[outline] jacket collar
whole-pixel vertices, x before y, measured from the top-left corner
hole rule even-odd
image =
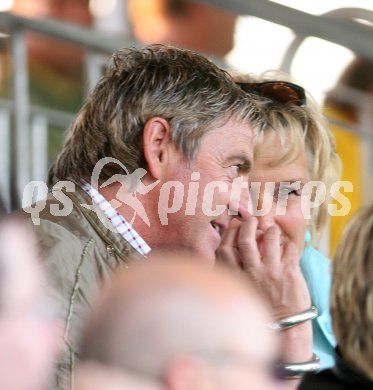
[[[97,206],[92,203],[92,199],[77,184],[74,192],[67,192],[63,190],[64,194],[70,198],[78,209],[84,216],[103,240],[114,252],[119,258],[128,260],[128,256],[131,256],[143,258],[143,256],[139,253],[124,239],[122,235],[115,231],[115,229],[111,223],[101,210]]]

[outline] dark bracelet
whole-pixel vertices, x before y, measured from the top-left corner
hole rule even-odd
[[[312,359],[308,361],[299,363],[279,363],[275,365],[275,369],[276,377],[283,379],[297,379],[301,378],[306,374],[311,373],[315,373],[320,370],[321,365],[320,362],[320,358],[314,353]]]
[[[283,330],[288,329],[294,326],[299,325],[309,320],[313,320],[313,319],[317,318],[318,314],[317,308],[315,306],[311,306],[309,309],[299,313],[281,319],[270,324],[270,328],[273,330]]]

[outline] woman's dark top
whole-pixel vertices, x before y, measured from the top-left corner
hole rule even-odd
[[[311,375],[306,375],[300,385],[298,390],[335,390],[342,389],[365,390],[373,390],[373,381],[365,376],[356,369],[352,367],[345,362],[337,348],[335,355],[336,366],[332,369],[324,370],[317,374]]]

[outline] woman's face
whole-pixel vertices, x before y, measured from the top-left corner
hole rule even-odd
[[[279,159],[291,144],[291,142],[281,141],[278,135],[271,133],[265,136],[260,148],[260,152],[254,159],[254,165],[250,177],[254,215],[256,214],[258,219],[258,237],[271,226],[276,225],[281,229],[281,245],[292,241],[296,246],[300,254],[304,246],[304,239],[307,223],[304,215],[307,216],[302,210],[306,210],[309,202],[309,197],[302,193],[302,186],[310,180],[307,158],[305,148],[300,149],[299,155],[289,161],[278,163]],[[268,211],[262,215],[261,211]],[[258,244],[260,248],[260,242]]]

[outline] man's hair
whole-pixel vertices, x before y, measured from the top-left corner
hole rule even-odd
[[[331,293],[331,311],[333,322],[333,327],[338,345],[344,358],[352,365],[369,377],[373,379],[373,368],[372,364],[373,358],[373,284],[373,205],[359,210],[350,221],[342,237],[333,261],[333,281]]]
[[[307,105],[302,107],[292,104],[277,104],[268,99],[261,104],[265,124],[261,133],[256,139],[254,150],[254,158],[259,155],[265,146],[263,142],[264,137],[268,132],[277,133],[282,144],[287,146],[284,153],[278,153],[278,161],[274,162],[279,164],[286,161],[291,161],[297,157],[304,147],[307,154],[309,171],[311,180],[324,182],[326,189],[326,199],[320,206],[311,210],[311,227],[313,242],[317,242],[327,222],[328,216],[328,200],[332,184],[340,178],[341,165],[339,157],[336,152],[334,137],[329,127],[326,117],[322,113],[321,109],[307,92]],[[287,81],[294,82],[286,73],[278,71],[269,71],[260,76],[248,75],[236,75],[235,80],[241,82]]]
[[[171,127],[173,141],[189,159],[193,158],[203,135],[217,125],[221,125],[231,117],[250,122],[255,131],[261,113],[254,100],[238,88],[229,75],[204,57],[189,50],[159,45],[151,45],[142,49],[127,48],[116,51],[108,63],[105,73],[87,99],[71,128],[62,150],[49,172],[49,185],[58,180],[69,179],[73,181],[90,178],[95,165],[101,158],[110,157],[117,159],[131,172],[140,167],[146,168],[143,152],[142,141],[143,127],[149,119],[156,116],[166,119]],[[101,172],[101,180],[106,180],[117,173],[124,173],[118,165],[106,165]]]

